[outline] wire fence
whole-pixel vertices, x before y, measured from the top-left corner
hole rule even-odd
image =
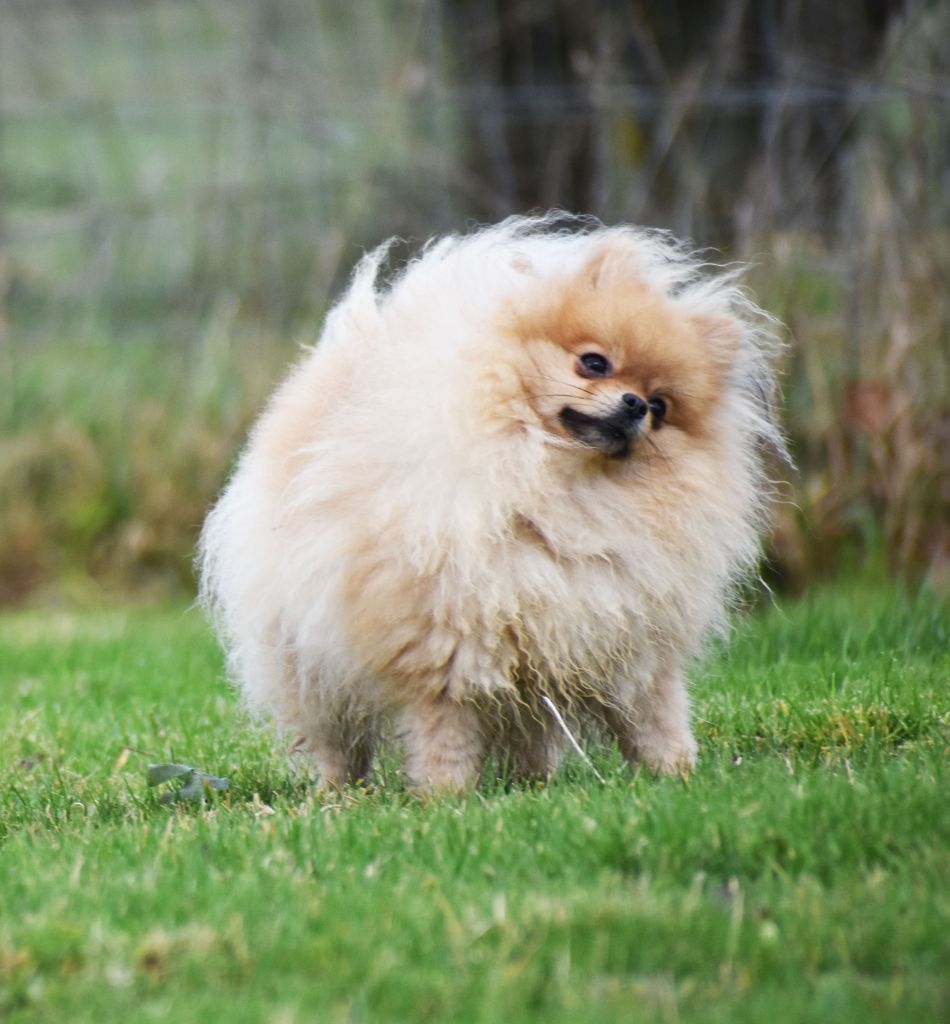
[[[221,287],[259,296],[261,276],[278,295],[264,305],[286,320],[325,300],[324,289],[309,291],[314,273],[327,267],[318,250],[345,237],[343,262],[390,232],[419,237],[531,207],[571,206],[606,218],[662,224],[701,243],[747,256],[775,229],[816,231],[833,244],[854,236],[855,201],[863,204],[873,174],[886,178],[892,215],[913,231],[939,228],[947,217],[948,80],[945,74],[950,21],[935,5],[920,4],[880,39],[879,52],[859,66],[835,68],[815,52],[782,51],[781,70],[743,81],[716,56],[666,69],[662,84],[629,80],[644,69],[588,29],[570,60],[588,66],[570,82],[552,82],[550,72],[497,82],[498,14],[478,20],[476,36],[452,36],[450,5],[366,3],[357,19],[334,4],[156,1],[126,5],[72,2],[0,6],[0,226],[10,289],[32,302],[118,296],[126,306],[137,295],[176,293],[200,309]],[[467,73],[455,47],[483,52],[491,73]],[[606,28],[632,33],[622,5]],[[559,4],[511,5],[543,14]]]

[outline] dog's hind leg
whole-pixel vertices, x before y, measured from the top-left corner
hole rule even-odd
[[[349,783],[368,779],[371,768],[375,745],[375,730],[372,723],[364,719],[354,719],[343,716],[329,716],[315,721],[297,743],[295,748],[307,751],[312,757],[319,776],[318,786],[322,789],[338,789]]]
[[[545,781],[555,772],[565,751],[563,738],[556,724],[547,718],[545,709],[532,710],[525,708],[514,711],[508,715],[500,731],[497,743],[500,751],[506,759],[510,775],[514,779],[530,781]]]

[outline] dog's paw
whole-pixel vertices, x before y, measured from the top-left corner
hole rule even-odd
[[[664,776],[678,775],[684,777],[689,776],[696,766],[698,757],[698,746],[695,739],[690,733],[676,741],[664,740],[659,741],[655,740],[644,742],[642,736],[637,748],[638,760],[654,774]]]

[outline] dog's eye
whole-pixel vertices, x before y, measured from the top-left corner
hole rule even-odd
[[[667,402],[662,396],[654,395],[648,400],[648,407],[651,413],[652,419],[652,424],[655,430],[660,426],[667,412],[668,406]]]
[[[598,353],[591,352],[581,355],[578,360],[576,369],[579,375],[586,378],[607,377],[612,373],[612,365],[606,357]]]

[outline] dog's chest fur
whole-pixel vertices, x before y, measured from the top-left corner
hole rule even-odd
[[[555,693],[568,698],[608,697],[614,687],[651,673],[671,623],[684,621],[682,601],[671,585],[668,557],[662,557],[663,581],[647,554],[656,543],[593,542],[581,527],[597,530],[596,516],[577,517],[577,537],[552,536],[553,524],[518,511],[490,541],[483,536],[470,549],[464,537],[431,537],[430,558],[421,565],[393,558],[391,547],[366,544],[354,553],[343,594],[352,642],[376,680],[399,689],[418,686],[459,696],[517,690]]]

